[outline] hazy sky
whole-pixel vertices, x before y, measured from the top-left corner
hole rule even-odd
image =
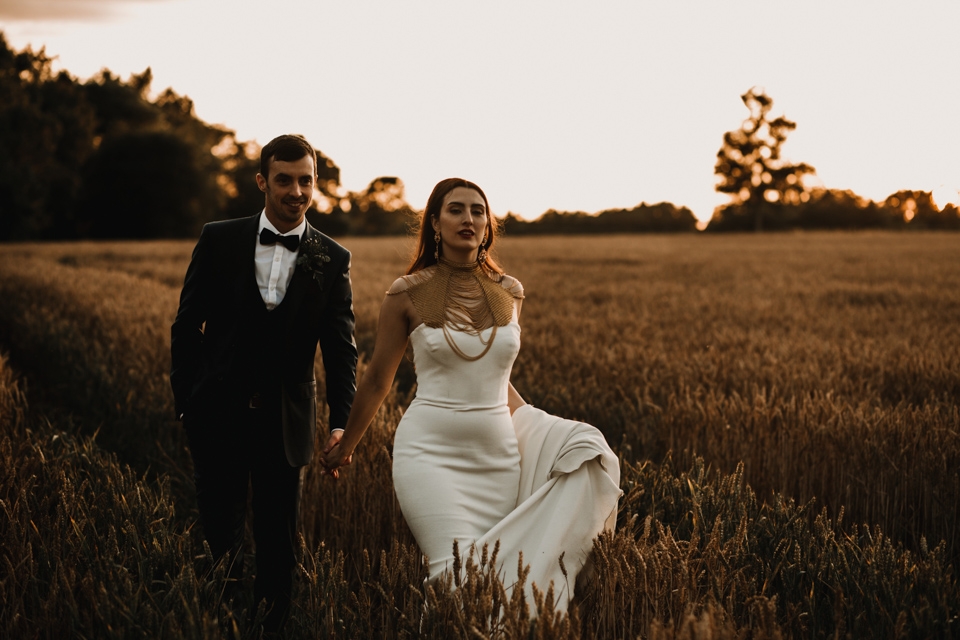
[[[169,87],[194,99],[198,116],[263,144],[279,133],[300,132],[339,165],[344,188],[358,191],[379,175],[396,175],[406,183],[408,202],[421,209],[434,183],[454,174],[480,183],[498,216],[510,211],[532,219],[548,209],[595,211],[666,200],[690,208],[703,221],[727,198],[715,193],[714,162],[724,132],[738,127],[748,112],[738,97],[753,85],[765,88],[774,101],[773,115],[785,115],[799,124],[784,147],[785,158],[814,165],[821,184],[879,200],[900,189],[934,190],[938,200],[960,201],[960,0],[885,0],[732,0],[551,0],[350,0],[342,2],[275,0],[0,0],[0,26],[12,48],[42,47],[72,74],[84,80],[105,67],[124,78],[152,67],[155,93]]]

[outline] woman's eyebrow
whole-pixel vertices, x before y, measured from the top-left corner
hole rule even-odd
[[[447,207],[451,207],[456,206],[464,207],[466,205],[462,202],[456,201],[451,201],[446,204]],[[474,203],[470,205],[470,209],[476,209],[485,210],[485,206],[481,203]]]

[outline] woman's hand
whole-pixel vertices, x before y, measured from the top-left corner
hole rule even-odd
[[[407,295],[387,295],[382,306],[374,351],[371,359],[358,385],[348,420],[343,431],[333,431],[323,450],[321,462],[324,468],[323,474],[338,478],[339,468],[351,464],[353,452],[360,442],[369,425],[391,388],[396,371],[407,346],[412,303]]]
[[[321,463],[328,474],[333,475],[341,467],[351,465],[353,456],[352,452],[347,453],[338,441],[331,449],[325,451]]]
[[[323,449],[320,462],[322,466],[321,475],[329,475],[335,479],[339,479],[339,468],[343,466],[347,466],[352,463],[352,453],[348,455],[344,456],[344,450],[340,443],[343,432],[338,430],[331,433],[331,435]]]

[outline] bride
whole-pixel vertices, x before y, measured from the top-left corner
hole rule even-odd
[[[382,305],[374,351],[358,390],[341,440],[325,452],[323,465],[332,476],[351,461],[351,456],[388,392],[408,342],[412,340],[417,382],[416,395],[396,429],[392,475],[400,508],[422,552],[428,557],[431,582],[453,567],[454,541],[462,552],[479,554],[485,544],[500,543],[499,568],[508,590],[515,582],[519,554],[530,568],[526,589],[533,583],[543,592],[553,583],[557,607],[565,610],[573,593],[576,577],[587,561],[596,535],[614,526],[619,495],[619,464],[600,432],[592,426],[551,416],[524,402],[508,380],[520,346],[519,318],[524,289],[516,279],[505,274],[488,253],[494,242],[495,222],[482,189],[472,182],[454,177],[437,183],[422,214],[416,254],[407,274],[393,282]]]

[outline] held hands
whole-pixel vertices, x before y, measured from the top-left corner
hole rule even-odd
[[[322,468],[321,475],[329,475],[335,480],[339,478],[339,468],[348,465],[352,463],[352,453],[345,455],[345,452],[339,444],[343,434],[342,430],[332,431],[323,450],[321,461]]]

